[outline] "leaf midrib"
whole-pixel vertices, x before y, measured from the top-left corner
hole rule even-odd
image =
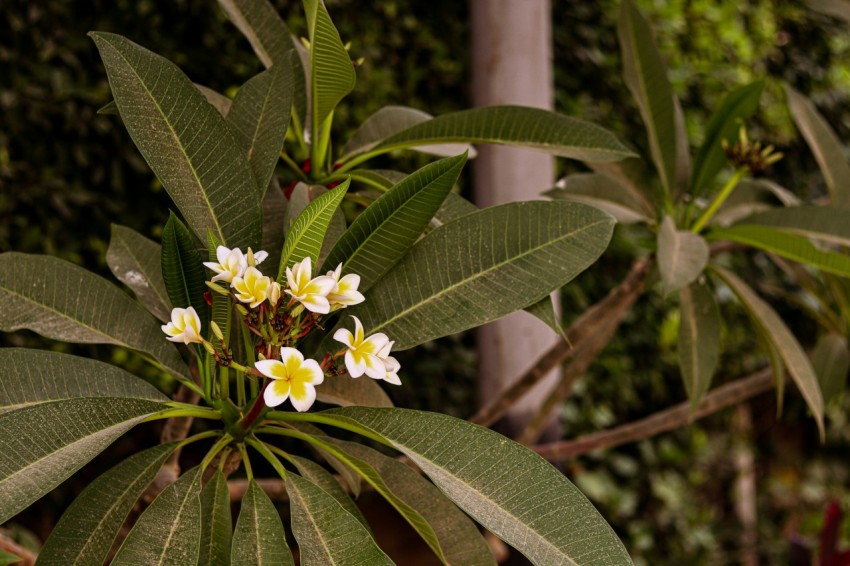
[[[165,123],[176,142],[181,154],[183,155],[196,182],[201,191],[203,201],[207,206],[211,218],[221,240],[226,243],[223,234],[222,230],[212,204],[209,200],[205,187],[201,181],[195,168],[173,126],[166,116],[158,102],[151,92],[142,78],[131,63],[120,50],[107,40],[108,43],[137,78],[139,83],[154,105]]]
[[[187,487],[187,491],[183,498],[178,510],[171,524],[168,535],[165,541],[157,564],[161,566],[164,564],[165,557],[175,533],[177,524],[179,524],[181,518],[188,503],[196,481],[198,479],[194,479]]]
[[[547,247],[558,244],[565,239],[572,237],[608,221],[601,219],[592,223],[587,224],[572,231],[563,234],[559,237],[528,249],[523,253],[512,256],[470,276],[462,279],[455,283],[445,287],[439,292],[429,295],[427,299],[414,304],[396,314],[370,330],[372,332],[376,332],[412,312],[448,294],[456,289],[489,273]]]

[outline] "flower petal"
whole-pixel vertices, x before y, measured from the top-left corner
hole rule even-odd
[[[261,360],[254,363],[256,369],[266,376],[277,380],[287,378],[286,367],[281,361],[275,360]]]
[[[231,250],[223,245],[219,245],[216,249],[216,257],[219,264],[224,265],[226,262],[228,256],[231,252]]]
[[[292,384],[291,391],[291,396],[290,400],[293,406],[297,411],[302,412],[308,411],[315,401],[316,397],[316,390],[312,384],[301,382],[296,382]]]
[[[255,265],[257,265],[263,262],[268,256],[268,252],[261,250],[257,252],[254,252],[254,257]]]
[[[327,296],[333,290],[336,285],[336,281],[332,277],[324,276],[320,276],[310,280],[303,290],[305,292],[311,294],[317,294]]]
[[[283,403],[290,396],[290,385],[288,381],[284,380],[272,381],[265,390],[264,395],[264,400],[267,406],[271,407],[275,407]]]
[[[353,346],[354,335],[348,330],[344,328],[340,328],[335,332],[333,336],[334,340],[338,341],[350,348],[354,347]],[[165,327],[162,329],[165,330]]]
[[[293,382],[304,383],[309,383],[315,385],[321,384],[324,380],[324,373],[317,361],[312,359],[306,359],[301,365],[292,377]]]
[[[324,296],[316,294],[310,294],[299,300],[307,310],[320,314],[328,314],[330,310],[330,304],[327,298]]]
[[[383,360],[372,354],[365,354],[361,357],[364,361],[365,371],[366,375],[373,379],[383,379],[386,374],[386,369]]]
[[[357,378],[363,375],[366,370],[366,365],[363,356],[355,356],[351,349],[345,352],[345,365],[349,375],[353,378]]]

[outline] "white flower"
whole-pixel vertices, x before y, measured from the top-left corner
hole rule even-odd
[[[216,248],[216,258],[219,262],[204,262],[204,265],[217,273],[212,279],[213,282],[221,280],[231,283],[235,277],[242,277],[249,266],[248,257],[238,248],[230,249],[221,245]],[[268,257],[268,253],[264,251],[253,253],[249,247],[248,253],[253,255],[254,261],[250,267],[254,267]]]
[[[327,296],[334,289],[336,282],[332,277],[320,276],[312,279],[312,264],[310,256],[290,268],[286,269],[288,287],[285,292],[301,303],[309,311],[321,314],[326,314],[330,312],[330,303]]]
[[[321,384],[324,379],[324,374],[317,361],[311,359],[305,360],[302,354],[295,348],[281,347],[280,352],[281,360],[263,360],[255,363],[255,367],[264,375],[274,380],[266,387],[264,394],[264,402],[270,407],[278,406],[289,398],[297,411],[302,412],[307,411],[313,404],[316,398],[315,385]]]
[[[401,383],[397,373],[400,368],[398,361],[389,355],[393,344],[384,333],[377,333],[365,338],[362,324],[357,317],[352,316],[355,322],[355,333],[353,334],[346,329],[340,329],[335,332],[334,339],[344,344],[347,348],[345,355],[345,365],[348,372],[353,378],[357,378],[365,374],[371,378],[385,381],[397,385]]]
[[[275,281],[272,282],[268,292],[268,299],[271,307],[274,308],[280,300],[281,290],[280,284]]]
[[[355,274],[348,274],[342,277],[342,263],[340,263],[336,270],[327,272],[327,276],[333,278],[336,283],[334,287],[327,297],[330,303],[332,310],[336,310],[361,303],[366,299],[357,289],[360,283],[360,276]]]
[[[203,343],[204,341],[201,335],[201,322],[194,308],[191,306],[185,309],[181,308],[173,308],[171,315],[171,322],[160,327],[168,335],[167,340],[174,342],[182,342],[186,344],[195,343]]]
[[[237,292],[236,296],[239,301],[245,303],[250,303],[250,308],[255,308],[266,300],[271,283],[270,278],[262,275],[260,271],[253,267],[248,267],[244,273],[244,277],[240,276],[234,277],[232,285]]]

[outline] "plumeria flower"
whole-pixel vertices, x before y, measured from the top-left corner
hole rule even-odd
[[[185,309],[181,308],[173,308],[171,315],[171,322],[161,326],[162,330],[168,335],[167,340],[174,342],[182,342],[186,344],[195,343],[203,343],[204,341],[201,335],[201,323],[199,317],[194,308],[191,306]]]
[[[269,289],[268,294],[268,299],[271,307],[274,308],[280,300],[281,292],[281,288],[280,284],[273,280]]]
[[[345,353],[345,366],[351,377],[357,378],[365,374],[371,378],[380,380],[382,379],[394,384],[401,384],[397,372],[400,368],[400,364],[393,358],[388,356],[393,344],[384,333],[377,333],[365,338],[362,324],[357,317],[352,316],[355,322],[355,333],[353,334],[346,329],[340,329],[335,332],[333,338],[348,347]]]
[[[284,291],[302,304],[308,310],[315,313],[326,314],[330,312],[330,303],[327,295],[336,287],[336,281],[333,277],[323,276],[312,278],[312,263],[309,256],[290,268],[286,269],[288,288]]]
[[[311,359],[305,360],[302,354],[297,349],[283,346],[280,350],[280,360],[262,360],[255,363],[255,367],[264,375],[274,380],[266,387],[264,394],[264,400],[267,406],[275,407],[281,404],[289,398],[297,411],[302,412],[307,411],[313,404],[316,398],[315,385],[321,384],[324,379],[324,374],[318,363]]]
[[[266,300],[272,282],[268,276],[263,276],[261,272],[254,267],[248,267],[245,271],[243,276],[234,277],[232,285],[237,292],[236,297],[240,302],[249,303],[251,308],[255,308]]]
[[[216,258],[219,262],[204,262],[204,265],[218,274],[212,278],[212,282],[223,280],[230,283],[237,277],[242,276],[247,266],[247,261],[240,248],[236,248],[230,249],[221,245],[216,248]]]
[[[249,247],[246,256],[247,265],[250,267],[255,267],[264,261],[268,256],[268,252],[262,250],[255,252]]]
[[[332,277],[336,283],[334,287],[327,297],[330,303],[332,310],[336,310],[361,303],[366,299],[357,289],[360,283],[360,276],[355,274],[348,274],[341,277],[342,273],[342,263],[340,263],[336,269],[327,273],[327,277]]]
[[[253,264],[249,266],[249,258],[238,248],[230,249],[221,245],[216,248],[216,258],[219,262],[204,262],[204,265],[217,273],[212,279],[212,282],[223,280],[231,284],[235,277],[242,277],[247,267],[254,267],[268,257],[268,253],[264,251],[259,251],[255,253],[249,248],[248,252],[249,256],[253,256]]]

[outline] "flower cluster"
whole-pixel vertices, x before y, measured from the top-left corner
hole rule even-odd
[[[169,341],[201,344],[218,364],[264,380],[263,399],[267,406],[274,407],[289,399],[296,410],[307,411],[316,399],[315,386],[346,371],[354,378],[364,375],[396,385],[401,383],[398,374],[401,365],[390,353],[394,343],[382,332],[366,337],[361,321],[354,316],[355,330],[338,329],[332,338],[346,346],[341,351],[326,354],[321,363],[305,357],[295,346],[316,328],[322,329],[323,318],[341,309],[361,303],[366,299],[358,290],[361,278],[355,274],[342,275],[342,263],[333,271],[313,277],[312,259],[308,257],[286,269],[286,287],[263,274],[257,266],[267,259],[268,253],[264,251],[242,253],[241,249],[218,246],[215,261],[203,263],[215,274],[207,284],[213,291],[229,297],[243,316],[243,322],[255,338],[256,355],[259,359],[252,369],[235,362],[220,328],[211,322],[212,332],[220,343],[217,347],[202,336],[200,319],[194,308],[174,308],[170,322],[162,327]],[[339,357],[344,359],[344,370],[335,366]],[[221,282],[230,283],[230,288],[221,287]]]

